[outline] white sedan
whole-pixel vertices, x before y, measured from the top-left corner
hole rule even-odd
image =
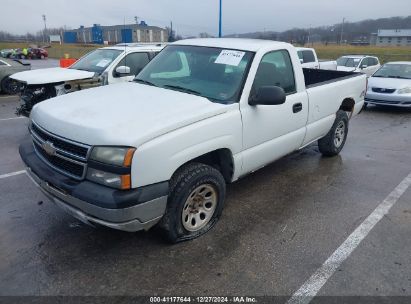
[[[411,107],[411,62],[392,62],[383,65],[378,71],[369,78],[368,87],[365,99],[366,103],[378,105],[389,105],[403,107]]]

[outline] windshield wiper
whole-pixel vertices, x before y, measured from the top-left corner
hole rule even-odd
[[[141,79],[135,78],[134,77],[133,82],[136,82],[146,84],[148,85],[157,87],[158,86],[153,83],[149,81]]]
[[[201,95],[201,93],[197,91],[187,88],[179,86],[173,85],[164,85],[165,88],[175,89],[176,90],[191,94],[196,95],[202,96]]]
[[[403,79],[410,79],[410,78],[399,76],[388,76],[388,78],[392,78]]]

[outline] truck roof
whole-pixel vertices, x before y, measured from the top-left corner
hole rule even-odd
[[[299,47],[296,47],[296,48],[297,51],[302,50],[300,51],[309,50],[314,50],[314,48]]]
[[[189,39],[177,41],[171,44],[174,45],[203,46],[206,47],[214,47],[232,49],[240,50],[249,51],[255,52],[262,48],[268,47],[279,48],[291,45],[287,43],[267,40],[257,39],[231,38],[200,38],[198,39]]]
[[[362,55],[357,54],[353,55],[344,55],[340,57],[358,58],[371,57],[375,57],[376,59],[376,56],[368,55]]]
[[[164,48],[164,45],[160,45],[153,44],[149,45],[118,45],[106,47],[101,48],[101,49],[105,49],[120,50],[124,51],[125,49],[130,50],[136,50],[143,51],[156,50],[160,51],[161,50]]]

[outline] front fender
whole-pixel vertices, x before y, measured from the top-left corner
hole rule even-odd
[[[132,186],[133,188],[169,180],[177,169],[186,163],[207,153],[220,149],[229,149],[233,155],[235,171],[241,170],[241,159],[235,155],[241,151],[242,143],[242,126],[240,113],[238,109],[221,114],[195,123],[173,131],[156,138],[138,147],[133,157],[132,170]]]

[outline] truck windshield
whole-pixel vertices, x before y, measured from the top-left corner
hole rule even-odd
[[[383,66],[372,76],[375,77],[393,78],[406,79],[411,79],[411,65],[409,64],[387,64]]]
[[[98,49],[91,52],[86,55],[73,64],[69,69],[74,69],[87,71],[94,72],[100,74],[123,52],[122,50],[106,49]]]
[[[229,103],[238,102],[247,73],[254,54],[250,52],[209,47],[191,46],[170,45],[161,52],[137,75],[134,81],[151,85],[206,97],[212,101],[223,103]]]
[[[359,58],[341,57],[338,59],[337,60],[337,64],[338,66],[353,67],[357,67],[361,59]]]

